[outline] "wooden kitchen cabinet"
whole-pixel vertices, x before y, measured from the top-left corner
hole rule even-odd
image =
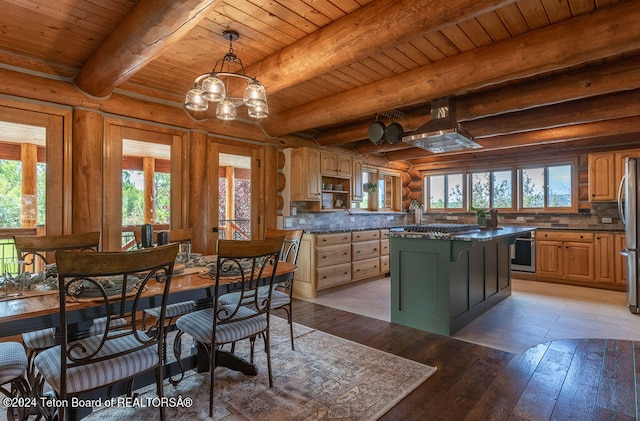
[[[536,276],[552,278],[560,280],[578,281],[591,283],[595,282],[594,270],[594,235],[590,232],[566,231],[552,231],[538,230],[536,234]]]
[[[611,283],[612,284],[616,282],[615,272],[614,251],[614,233],[595,233],[594,242],[595,266],[595,273],[594,278],[595,282]]]
[[[626,157],[640,157],[640,149],[630,149],[612,152],[591,153],[588,155],[589,189],[589,197],[590,201],[605,201],[612,202],[617,201],[618,189],[625,170],[624,166]]]
[[[592,153],[588,154],[589,192],[589,197],[590,201],[613,201],[617,200],[617,185],[614,187],[615,167],[615,158],[613,152],[604,152],[602,153]]]
[[[303,201],[320,202],[321,198],[320,152],[318,149],[304,147],[302,148],[292,148],[284,150],[285,156],[285,176],[287,180],[287,186],[288,198],[292,201]]]
[[[327,176],[352,177],[352,160],[350,156],[344,156],[344,155],[326,151],[321,151],[321,174]]]
[[[389,242],[387,229],[381,230],[376,229],[349,232],[318,234],[305,233],[302,239],[297,263],[298,268],[294,276],[294,296],[313,298],[321,290],[369,278],[373,278],[389,272],[389,257],[388,252]]]
[[[627,150],[617,151],[613,153],[614,157],[615,174],[612,182],[614,187],[616,191],[614,200],[617,200],[618,189],[621,181],[625,173],[625,161],[627,157],[640,157],[640,149],[633,149]]]

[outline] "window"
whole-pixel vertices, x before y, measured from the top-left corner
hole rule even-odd
[[[465,187],[463,182],[464,178],[462,173],[455,173],[457,174],[431,175],[426,177],[424,182],[426,198],[425,202],[428,206],[427,209],[464,209],[464,201]]]
[[[363,200],[358,204],[361,209],[377,210],[400,211],[402,207],[402,189],[400,175],[386,170],[372,168],[368,168],[362,171],[362,179],[364,190]],[[372,189],[371,185],[375,185]]]
[[[514,209],[513,196],[513,170],[500,170],[496,171],[473,172],[470,176],[471,188],[471,206],[475,208],[483,208]]]
[[[574,177],[573,164],[565,164],[563,165],[556,165],[529,167],[520,169],[520,189],[522,193],[522,201],[521,205],[522,209],[565,210],[575,211],[573,187],[575,183]]]

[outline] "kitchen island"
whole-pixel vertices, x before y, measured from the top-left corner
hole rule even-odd
[[[456,233],[426,232],[390,232],[391,303],[391,321],[400,324],[447,336],[452,335],[487,310],[511,294],[510,247],[517,237],[536,229],[529,227],[502,227],[492,230],[474,230]]]

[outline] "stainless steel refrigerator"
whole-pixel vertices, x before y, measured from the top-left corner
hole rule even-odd
[[[639,223],[638,219],[640,210],[640,158],[628,157],[625,162],[625,173],[621,182],[618,194],[618,208],[621,219],[625,226],[625,234],[626,238],[625,247],[620,253],[627,256],[627,280],[628,302],[629,310],[633,313],[640,313],[640,280],[638,277],[638,265],[640,256],[638,248],[638,243],[640,236],[638,231]]]

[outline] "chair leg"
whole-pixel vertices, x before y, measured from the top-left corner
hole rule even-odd
[[[157,367],[155,371],[156,376],[157,390],[157,396],[162,400],[164,396],[163,379],[163,366],[161,363],[160,367]],[[165,408],[166,407],[162,404],[159,405],[160,413],[160,421],[165,421],[166,417]]]
[[[210,392],[209,413],[209,417],[213,417],[214,409],[214,385],[215,377],[214,373],[216,364],[216,347],[213,343],[210,347],[209,352],[210,357],[209,360],[210,368],[209,366],[210,374]]]
[[[289,326],[290,330],[291,344],[291,349],[295,351],[294,344],[294,339],[293,324],[292,309],[292,305],[290,302],[287,309],[287,307],[283,307],[287,313]]]
[[[266,352],[268,371],[269,387],[272,388],[273,386],[272,372],[271,361],[270,340],[269,328],[264,333],[263,337],[264,339]]]

